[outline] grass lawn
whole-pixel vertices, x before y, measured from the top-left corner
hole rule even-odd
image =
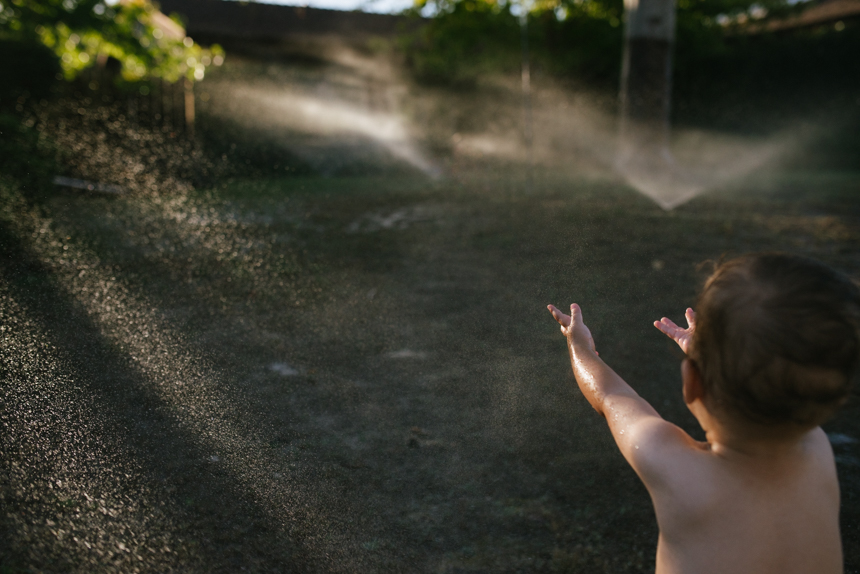
[[[699,198],[668,213],[616,180],[538,174],[529,194],[506,169],[485,169],[438,181],[415,177],[297,177],[228,181],[215,188],[174,194],[109,198],[62,193],[29,205],[12,184],[0,182],[0,421],[0,572],[340,572],[652,572],[658,530],[647,493],[618,453],[604,424],[574,388],[563,339],[544,306],[580,302],[602,358],[670,419],[700,437],[681,400],[678,350],[650,324],[664,315],[680,321],[708,268],[702,262],[749,251],[780,250],[810,255],[860,278],[860,173],[771,172]],[[833,436],[842,487],[842,529],[848,573],[860,570],[860,442],[860,403],[855,398],[826,429]]]

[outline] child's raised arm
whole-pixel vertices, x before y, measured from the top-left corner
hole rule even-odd
[[[650,404],[638,395],[629,385],[598,357],[591,333],[583,321],[581,308],[576,304],[572,304],[570,317],[552,305],[547,307],[561,327],[561,332],[566,336],[573,372],[580,390],[595,410],[606,418],[613,436],[621,452],[649,488],[659,482],[666,469],[673,466],[669,460],[680,447],[688,447],[693,440],[684,431],[663,419]]]

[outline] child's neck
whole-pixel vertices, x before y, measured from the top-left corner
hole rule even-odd
[[[772,460],[796,454],[802,446],[802,438],[812,429],[796,425],[782,425],[774,426],[762,425],[723,416],[718,417],[711,413],[701,402],[697,401],[698,405],[688,405],[706,434],[706,441],[715,454],[732,458],[754,458],[760,460]]]

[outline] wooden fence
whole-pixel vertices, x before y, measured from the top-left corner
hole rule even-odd
[[[127,98],[128,116],[129,120],[138,125],[179,133],[183,133],[190,137],[194,134],[195,111],[193,85],[189,80],[185,79],[172,83],[166,81],[159,78],[155,78],[142,83],[137,93],[130,94]]]
[[[123,89],[116,88],[112,71],[108,68],[93,67],[81,79],[91,91],[114,102],[119,102],[125,109],[126,120],[133,125],[189,137],[194,136],[195,110],[195,100],[193,83],[185,78],[172,83],[159,78],[152,78],[144,80]]]

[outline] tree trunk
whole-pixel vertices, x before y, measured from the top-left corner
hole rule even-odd
[[[675,0],[625,0],[626,27],[622,69],[620,101],[621,111],[619,157],[619,167],[626,171],[632,168],[638,170],[649,165],[672,163],[669,147],[669,124],[671,85],[671,70],[675,25]]]

